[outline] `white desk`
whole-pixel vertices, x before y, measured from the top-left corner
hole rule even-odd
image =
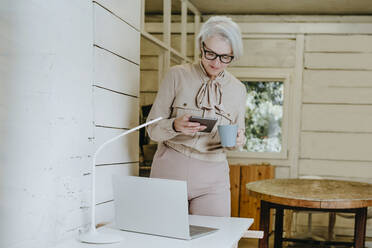
[[[80,243],[78,240],[69,240],[55,247],[56,248],[150,248],[148,247],[155,248],[230,248],[235,246],[248,228],[252,225],[254,219],[246,218],[222,217],[200,216],[190,215],[190,224],[210,227],[219,229],[217,232],[195,239],[189,241],[163,237],[123,231],[107,227],[100,228],[99,231],[102,232],[118,233],[123,236],[124,240],[120,243],[104,245],[97,245]]]

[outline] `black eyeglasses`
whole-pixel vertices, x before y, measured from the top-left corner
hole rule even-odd
[[[214,60],[218,57],[221,62],[227,64],[231,63],[234,58],[234,56],[229,55],[225,54],[221,54],[221,55],[215,53],[215,52],[208,50],[206,50],[206,47],[204,42],[202,42],[202,46],[205,58],[209,60]]]

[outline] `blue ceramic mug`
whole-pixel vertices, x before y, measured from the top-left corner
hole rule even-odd
[[[234,124],[236,125],[220,125],[218,126],[218,130],[221,142],[221,145],[224,147],[234,147],[236,144],[237,133],[238,129],[238,125]]]

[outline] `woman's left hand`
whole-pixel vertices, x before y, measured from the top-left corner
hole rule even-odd
[[[246,138],[244,132],[244,130],[243,129],[239,129],[237,134],[236,145],[238,147],[243,146],[246,142]]]

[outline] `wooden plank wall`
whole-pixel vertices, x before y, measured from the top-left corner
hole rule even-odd
[[[140,34],[139,30],[140,20],[140,1],[119,1],[115,0],[103,1],[99,0],[94,3],[94,70],[93,87],[94,121],[95,127],[94,131],[95,145],[95,150],[105,141],[133,127],[138,125],[139,101],[139,85],[140,71],[139,67],[140,57]],[[104,148],[97,158],[96,202],[97,206],[96,216],[98,224],[112,221],[114,216],[112,184],[112,175],[138,175],[138,164],[139,144],[138,131],[124,137]]]
[[[372,95],[372,35],[306,35],[305,42],[302,113],[301,126],[299,169],[299,176],[308,175],[313,175],[330,178],[360,181],[372,183]],[[338,234],[352,234],[352,221],[337,217],[336,230]],[[371,233],[372,225],[370,221],[366,231]],[[315,220],[314,226],[322,223],[321,218]]]
[[[155,99],[156,95],[158,89],[159,81],[162,77],[162,72],[159,72],[159,55],[161,56],[163,50],[146,39],[142,37],[141,40],[141,65],[140,63],[141,74],[140,83],[141,81],[140,92],[140,106],[152,104]],[[193,34],[187,34],[187,56],[191,59],[193,59],[194,43],[194,38]],[[180,44],[181,34],[172,34],[171,39],[171,47],[180,52]],[[171,66],[181,63],[179,62],[181,61],[171,60]],[[162,41],[162,35],[154,33],[154,36]]]

